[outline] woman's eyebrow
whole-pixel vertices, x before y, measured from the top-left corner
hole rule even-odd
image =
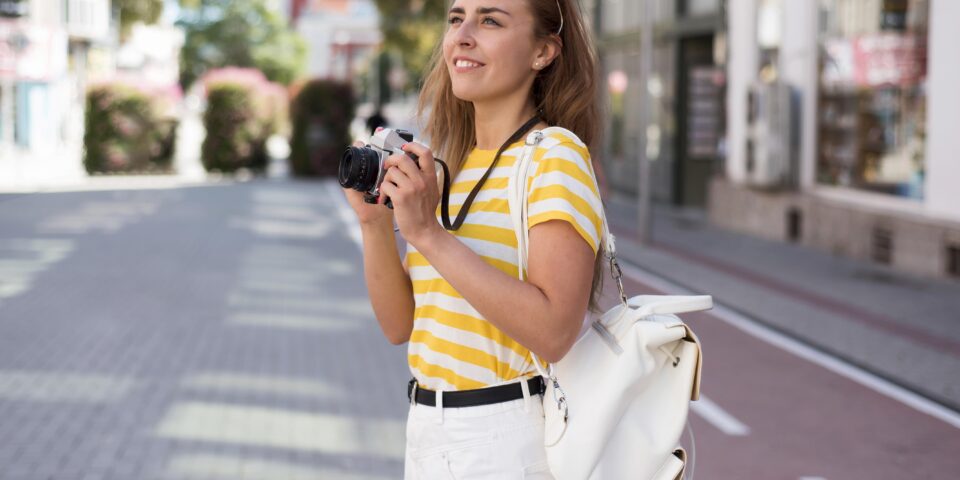
[[[510,13],[502,9],[495,7],[479,7],[475,10],[479,14],[502,13],[510,17]],[[450,13],[465,14],[465,10],[461,7],[454,7],[448,12]]]

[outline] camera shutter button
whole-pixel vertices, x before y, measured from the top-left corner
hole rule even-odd
[[[408,142],[412,142],[414,138],[413,134],[410,132],[405,130],[399,129],[395,130],[395,131],[404,141]]]

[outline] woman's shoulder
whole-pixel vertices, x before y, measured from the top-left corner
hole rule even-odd
[[[539,143],[537,152],[535,158],[540,162],[555,158],[570,161],[580,165],[588,170],[587,166],[591,163],[590,154],[587,147],[574,132],[559,126],[552,126],[541,130],[544,136]]]
[[[544,138],[541,143],[541,147],[548,148],[563,144],[572,144],[585,149],[587,147],[575,133],[561,126],[550,126],[541,130],[544,135]]]

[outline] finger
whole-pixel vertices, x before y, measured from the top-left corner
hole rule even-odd
[[[357,140],[353,142],[352,146],[357,147],[361,147],[365,146],[365,144],[364,142],[360,140]]]
[[[394,184],[385,180],[380,187],[380,196],[377,203],[384,204],[388,198],[393,200],[396,206],[396,200],[395,196],[399,188]]]
[[[435,178],[436,173],[434,159],[432,152],[428,147],[411,141],[400,148],[404,151],[416,155],[419,159],[418,164],[421,171]]]
[[[389,168],[387,172],[384,176],[384,183],[389,182],[402,189],[411,188],[413,183],[407,174],[399,168]],[[415,174],[419,176],[419,171]]]
[[[412,161],[405,153],[400,152],[394,153],[388,156],[384,162],[384,168],[388,169],[392,167],[397,167],[403,160],[405,158]]]
[[[403,172],[410,178],[418,178],[423,175],[416,162],[405,153],[400,153],[389,156],[385,162],[385,166],[389,170],[393,169],[390,167],[395,167]]]

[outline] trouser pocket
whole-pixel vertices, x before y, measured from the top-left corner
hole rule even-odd
[[[535,464],[528,466],[523,469],[521,478],[524,480],[555,480],[549,468],[548,462],[544,460]]]
[[[495,455],[492,441],[481,443],[473,443],[462,446],[455,446],[414,459],[415,467],[419,474],[418,478],[428,479],[471,480],[499,480],[503,478],[498,459]]]

